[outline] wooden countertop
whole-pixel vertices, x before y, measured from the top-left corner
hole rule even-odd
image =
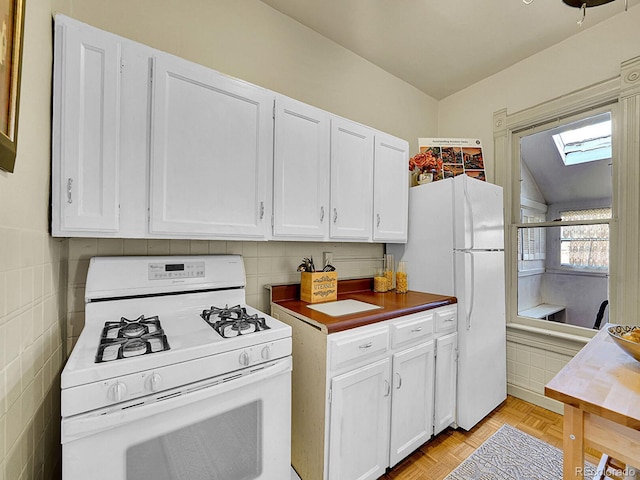
[[[309,308],[308,303],[300,300],[300,284],[271,285],[271,301],[281,307],[303,316],[322,331],[329,334],[386,320],[443,306],[457,303],[456,297],[411,291],[404,294],[397,294],[393,291],[382,293],[372,292],[373,278],[338,281],[338,300],[352,299],[380,306],[382,308],[364,312],[333,317]]]
[[[609,336],[605,326],[545,387],[545,395],[586,412],[591,413],[636,430],[640,430],[640,363],[620,349]]]

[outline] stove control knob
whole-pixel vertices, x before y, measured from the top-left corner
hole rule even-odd
[[[249,366],[250,362],[250,358],[249,354],[245,351],[241,353],[239,359],[240,364],[244,366]]]
[[[109,387],[107,394],[109,399],[115,402],[119,402],[123,400],[127,394],[127,387],[125,383],[117,381]]]
[[[264,360],[269,360],[271,357],[271,350],[269,346],[267,345],[265,346],[264,346],[261,352],[261,355]]]
[[[152,392],[156,392],[159,391],[162,385],[162,379],[161,375],[157,373],[153,373],[148,379],[147,381],[147,385],[148,389]]]

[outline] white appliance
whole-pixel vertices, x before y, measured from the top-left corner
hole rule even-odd
[[[290,478],[291,330],[289,326],[245,304],[245,275],[242,257],[233,255],[170,257],[97,257],[90,260],[85,295],[85,326],[61,375],[61,430],[63,480],[214,480],[269,480]]]
[[[387,252],[395,255],[396,260],[406,260],[409,286],[411,290],[456,296],[458,301],[458,345],[459,353],[457,387],[457,424],[466,430],[470,429],[506,398],[506,345],[503,210],[502,187],[461,175],[419,186],[410,189],[408,242],[404,245],[387,245]]]

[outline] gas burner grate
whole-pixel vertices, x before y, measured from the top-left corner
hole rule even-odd
[[[98,363],[127,358],[169,350],[170,346],[159,321],[158,316],[146,317],[142,315],[135,319],[128,319],[122,316],[120,322],[106,322],[103,329],[95,361]]]
[[[223,308],[213,306],[209,309],[203,310],[201,316],[222,338],[231,338],[264,330],[271,329],[266,323],[265,318],[258,316],[258,314],[249,315],[244,307],[237,305],[232,307],[226,306]]]

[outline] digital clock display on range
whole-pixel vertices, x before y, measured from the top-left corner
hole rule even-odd
[[[165,271],[169,272],[178,271],[184,271],[185,267],[184,268],[184,264],[166,264],[165,267]]]

